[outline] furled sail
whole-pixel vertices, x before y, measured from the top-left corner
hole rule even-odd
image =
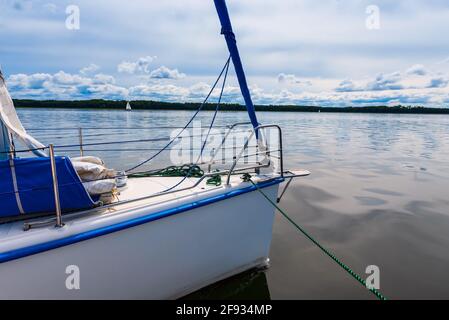
[[[21,142],[28,148],[32,150],[35,155],[42,157],[47,156],[44,151],[40,150],[35,150],[41,148],[45,148],[45,146],[34,138],[28,134],[22,125],[17,115],[13,102],[9,93],[7,89],[5,80],[0,70],[0,121],[1,123],[13,137]]]

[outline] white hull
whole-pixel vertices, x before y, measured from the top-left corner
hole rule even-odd
[[[187,211],[90,239],[9,261],[0,263],[0,299],[158,299],[177,298],[220,280],[254,267],[263,265],[268,258],[273,226],[274,210],[256,190]],[[80,273],[80,290],[70,290],[66,289],[66,268],[71,265],[78,265]],[[278,184],[263,188],[273,201],[278,194]]]

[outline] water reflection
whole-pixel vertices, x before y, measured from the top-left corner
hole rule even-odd
[[[252,270],[236,276],[235,276],[207,287],[201,290],[184,297],[185,300],[226,300],[230,299],[235,300],[271,300],[271,298],[265,273],[257,270]]]

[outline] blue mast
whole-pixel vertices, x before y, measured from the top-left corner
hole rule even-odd
[[[222,28],[221,32],[225,37],[227,44],[233,63],[240,87],[245,103],[251,122],[254,128],[258,127],[259,125],[249,90],[245,74],[239,53],[236,41],[235,35],[232,28],[231,22],[225,1],[226,0],[214,0],[216,8],[221,24]]]

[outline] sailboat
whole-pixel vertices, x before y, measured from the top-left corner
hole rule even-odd
[[[131,111],[132,110],[129,100],[126,105],[126,111]]]
[[[272,201],[276,201],[281,184],[294,178],[309,175],[307,170],[288,171],[283,168],[282,131],[278,125],[263,125],[259,123],[253,105],[225,1],[214,0],[230,56],[226,66],[233,63],[250,121],[230,126],[222,142],[236,129],[250,125],[251,131],[227,168],[216,168],[212,157],[200,175],[191,175],[192,168],[198,169],[201,164],[191,166],[179,176],[135,173],[132,169],[124,172],[116,172],[106,167],[102,160],[93,156],[70,157],[56,154],[53,145],[44,145],[31,136],[21,124],[3,78],[0,82],[0,120],[1,125],[0,158],[0,249],[0,299],[171,299],[181,297],[218,281],[250,269],[267,266],[275,211],[274,207],[264,200],[258,190],[262,190]],[[256,141],[256,155],[262,159],[243,167],[239,161],[248,155],[249,141]],[[18,158],[13,140],[26,146],[36,157]],[[266,140],[267,130],[275,133],[275,139]]]

